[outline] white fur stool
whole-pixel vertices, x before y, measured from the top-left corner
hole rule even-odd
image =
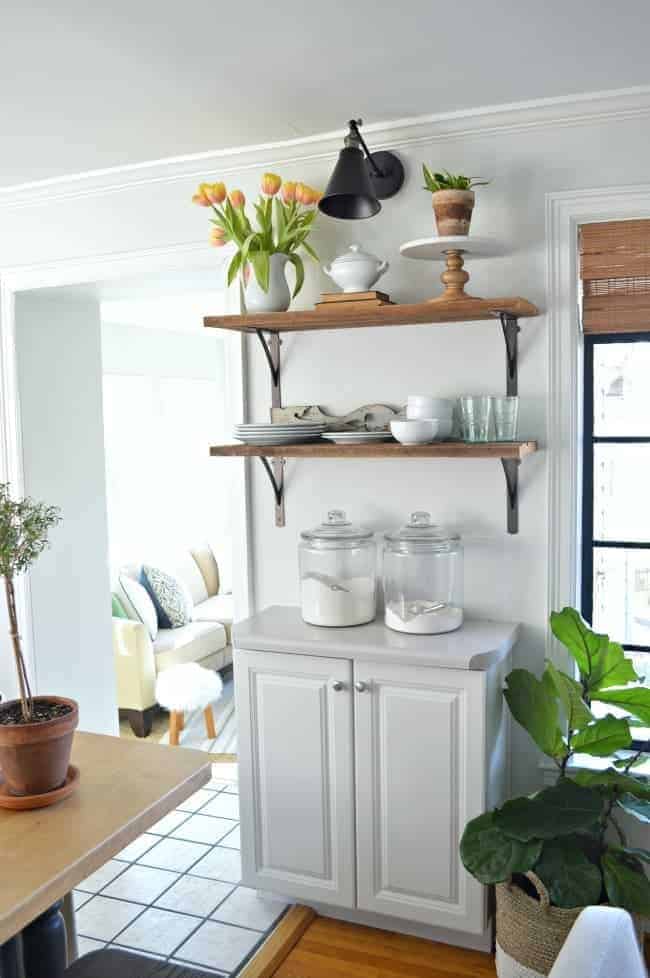
[[[203,709],[207,737],[213,739],[217,737],[211,704],[220,698],[223,688],[223,683],[218,673],[200,666],[196,663],[173,665],[160,673],[156,681],[156,698],[159,704],[170,711],[169,731],[170,745],[178,745],[180,732],[184,726],[184,715],[187,710]]]

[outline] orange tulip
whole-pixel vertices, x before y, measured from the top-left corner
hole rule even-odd
[[[207,196],[206,189],[211,185],[203,183],[200,184],[196,193],[192,197],[192,202],[200,206],[204,206],[205,207],[210,206],[210,201]]]
[[[224,182],[217,182],[217,183],[205,185],[204,192],[205,195],[211,204],[217,205],[223,203],[226,197],[226,190]]]
[[[272,173],[268,172],[263,174],[261,185],[261,189],[263,194],[269,197],[275,196],[280,188],[282,182],[281,177]]]
[[[297,182],[295,186],[295,198],[296,202],[304,204],[306,202],[306,198],[308,198],[308,189],[306,185],[301,182]]]
[[[225,236],[226,234],[225,230],[219,226],[215,226],[210,233],[209,240],[211,245],[215,247],[220,247],[226,244]]]
[[[232,206],[236,209],[242,209],[245,205],[245,196],[241,190],[232,190],[229,195],[229,199]]]
[[[297,183],[293,181],[285,181],[282,185],[281,193],[284,203],[287,204],[295,200]]]

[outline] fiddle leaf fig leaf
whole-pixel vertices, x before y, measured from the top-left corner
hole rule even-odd
[[[598,791],[583,787],[568,779],[562,779],[555,786],[545,789],[534,796],[514,799],[494,812],[494,825],[508,836],[526,843],[534,839],[550,839],[572,834],[578,831],[590,829],[601,814],[603,803]]]
[[[646,823],[650,823],[650,800],[639,799],[629,793],[621,796],[618,800],[620,807],[630,815],[642,822]]]
[[[580,730],[595,719],[582,697],[582,688],[578,682],[557,669],[551,661],[547,661],[542,681],[551,695],[556,695],[563,707],[569,730]]]
[[[602,858],[603,873],[606,891],[610,904],[644,915],[650,915],[650,881],[646,876],[641,862],[635,855],[620,848],[610,847]]]
[[[650,784],[638,778],[623,774],[610,768],[603,771],[578,771],[571,775],[571,779],[577,784],[584,787],[608,789],[612,794],[621,795],[627,793],[644,800],[650,800]]]
[[[519,724],[524,727],[537,745],[546,755],[555,758],[565,756],[567,751],[559,725],[558,701],[548,694],[547,686],[528,671],[523,669],[515,669],[507,676],[504,694],[510,710]]]
[[[601,648],[595,660],[594,667],[589,683],[589,689],[592,698],[601,698],[596,695],[597,691],[638,681],[639,678],[636,673],[631,659],[625,656],[622,646],[617,643],[609,642]]]
[[[575,837],[568,836],[560,839],[554,839],[544,843],[541,857],[534,867],[534,871],[546,886],[553,906],[570,908],[599,903],[602,887],[602,877],[599,867],[589,860],[581,849]]]
[[[574,751],[602,757],[606,757],[618,750],[631,746],[632,739],[627,721],[621,718],[616,718],[609,714],[575,733],[570,745]]]
[[[623,757],[613,761],[615,768],[630,770],[648,763],[648,757],[643,754],[631,760],[629,757]]]
[[[635,686],[624,689],[616,689],[594,692],[593,699],[616,706],[638,717],[644,723],[650,726],[650,687]]]
[[[542,843],[536,839],[523,843],[504,834],[495,824],[494,813],[489,812],[474,819],[467,824],[460,843],[460,856],[465,867],[480,883],[487,884],[505,881],[515,873],[525,873],[533,867],[542,852]]]
[[[566,607],[560,612],[552,612],[550,618],[551,629],[555,637],[564,645],[574,658],[583,677],[587,678],[591,677],[594,661],[603,645],[608,643],[608,636],[595,634],[586,624],[578,612],[574,608]]]

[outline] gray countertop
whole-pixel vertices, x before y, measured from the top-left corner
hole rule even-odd
[[[406,664],[468,670],[486,670],[506,657],[517,641],[520,627],[517,623],[468,618],[459,630],[439,635],[410,635],[386,628],[381,617],[366,625],[351,627],[331,628],[308,625],[303,621],[298,606],[272,606],[234,625],[233,642],[235,649],[303,654],[360,660],[389,661]]]

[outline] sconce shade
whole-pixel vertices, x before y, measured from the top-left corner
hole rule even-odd
[[[372,186],[367,162],[361,149],[354,146],[345,146],[340,152],[338,160],[332,173],[324,194],[319,203],[319,210],[330,217],[345,219],[359,219],[372,217],[380,211],[381,205]]]

